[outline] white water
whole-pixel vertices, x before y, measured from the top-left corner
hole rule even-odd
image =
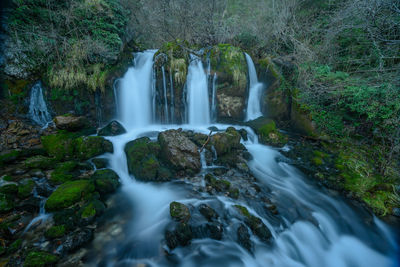
[[[46,126],[50,121],[51,123],[51,117],[48,111],[46,103],[43,96],[43,92],[41,83],[40,81],[36,83],[35,83],[31,90],[30,98],[29,111],[29,117],[36,123],[41,126]]]
[[[129,198],[133,205],[133,219],[126,232],[124,241],[115,243],[115,248],[106,248],[100,253],[106,260],[106,266],[136,266],[146,264],[150,266],[263,266],[289,267],[293,266],[316,267],[326,266],[331,267],[395,267],[398,248],[392,231],[375,217],[368,224],[363,220],[372,216],[352,209],[341,198],[329,196],[328,192],[323,192],[308,182],[306,178],[292,166],[278,160],[282,157],[278,151],[258,143],[258,138],[251,129],[246,127],[250,141],[242,142],[254,158],[249,163],[250,170],[258,180],[271,190],[271,198],[275,199],[279,214],[278,220],[264,211],[261,204],[248,199],[240,198],[236,200],[220,195],[214,196],[204,192],[193,196],[187,188],[189,184],[175,183],[165,183],[159,184],[138,182],[128,171],[124,149],[126,143],[148,133],[152,133],[180,127],[184,129],[209,134],[207,118],[195,120],[192,118],[189,125],[152,125],[131,127],[126,134],[108,138],[114,144],[114,153],[108,155],[111,167],[120,177],[123,185],[122,190]],[[166,226],[170,221],[168,204],[172,201],[178,201],[197,208],[202,203],[209,204],[225,215],[221,220],[225,227],[222,241],[208,239],[196,239],[187,247],[179,247],[171,251],[172,255],[168,258],[160,246]],[[255,247],[253,255],[236,243],[236,232],[237,218],[234,217],[236,204],[246,206],[251,214],[261,218],[273,235],[272,245],[268,245],[258,240],[256,236],[251,237]],[[199,91],[203,89],[205,77],[201,62],[191,62],[188,98],[189,109],[193,112],[204,112],[204,106],[197,105]],[[141,72],[147,65],[137,65],[133,71]],[[203,172],[208,170],[202,153]],[[225,130],[229,125],[215,125],[221,130]],[[152,86],[142,87],[150,94]],[[139,83],[147,76],[142,76],[134,83]],[[128,85],[122,90],[130,90]],[[121,122],[125,125],[130,120]],[[124,112],[132,112],[126,108]],[[125,119],[128,114],[122,114]],[[197,101],[192,102],[193,96]],[[155,139],[154,134],[149,135]],[[204,124],[198,126],[192,124]]]
[[[246,114],[246,121],[253,120],[261,116],[262,116],[261,107],[261,99],[263,88],[263,84],[258,82],[258,80],[256,70],[253,62],[250,56],[246,53],[245,56],[246,56],[246,60],[248,67],[248,73],[250,81],[249,84],[250,89],[249,90],[248,104]]]
[[[201,60],[193,56],[190,64],[188,69],[187,86],[187,92],[188,114],[188,120],[189,124],[194,125],[205,125],[210,123],[209,95],[208,94],[207,77],[202,64]]]
[[[135,54],[134,67],[130,67],[124,76],[121,81],[120,91],[118,95],[119,99],[119,105],[118,103],[120,118],[126,128],[129,129],[145,126],[151,124],[153,106],[152,99],[153,99],[151,91],[153,83],[152,84],[153,66],[153,57],[156,51],[157,50],[150,50],[144,52]]]

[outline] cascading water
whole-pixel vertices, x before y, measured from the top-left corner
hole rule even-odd
[[[46,126],[50,121],[51,123],[51,117],[48,111],[46,103],[44,99],[43,94],[42,85],[40,81],[36,83],[35,83],[31,90],[30,98],[29,111],[29,117],[36,123],[41,126]]]
[[[188,112],[189,124],[194,125],[205,125],[210,123],[209,97],[208,94],[207,77],[200,59],[192,55],[192,59],[188,69],[187,86],[187,94]]]
[[[107,138],[113,143],[114,153],[108,155],[110,166],[119,176],[123,184],[122,191],[131,201],[134,211],[132,222],[128,224],[122,240],[112,241],[106,246],[100,246],[98,254],[101,258],[92,265],[115,266],[250,266],[348,267],[395,267],[398,249],[395,238],[390,229],[377,219],[369,215],[362,209],[354,207],[350,208],[343,200],[336,196],[331,196],[328,191],[323,193],[312,184],[296,169],[283,161],[283,157],[278,151],[258,143],[257,135],[249,128],[245,127],[248,134],[248,141],[242,142],[254,158],[249,163],[250,170],[261,185],[269,189],[269,196],[275,203],[279,212],[279,216],[271,216],[263,204],[250,198],[233,199],[222,195],[212,195],[204,191],[195,192],[191,186],[204,186],[204,179],[198,184],[191,180],[158,184],[138,182],[129,174],[124,149],[127,142],[146,135],[152,139],[156,138],[155,132],[176,128],[176,125],[153,125],[148,121],[143,125],[133,123],[128,119],[122,124],[133,125],[126,134]],[[221,240],[206,238],[193,239],[190,245],[169,250],[160,246],[167,225],[171,220],[169,216],[169,204],[174,200],[195,208],[202,204],[209,204],[221,214],[217,222],[225,227]],[[200,60],[195,59],[190,64],[188,78],[189,125],[181,125],[183,129],[208,134],[209,116],[194,117],[208,112],[208,97],[206,75]],[[241,223],[235,216],[235,204],[247,207],[249,213],[260,218],[272,233],[271,244],[262,243],[255,235],[251,235],[251,239],[254,243],[253,253],[249,252],[237,243],[235,226]],[[140,87],[146,97],[150,95],[153,87],[147,83],[151,78],[151,58],[147,55],[154,52],[145,52],[136,56],[139,61],[144,60],[143,64],[137,64],[126,74],[121,82],[125,90],[134,90],[138,84],[149,85]],[[128,118],[132,111],[151,110],[151,101],[150,97],[141,104],[131,109],[121,109],[123,118]],[[200,155],[204,173],[207,169],[204,150]],[[230,125],[216,124],[217,129],[224,130]],[[134,98],[126,100],[120,97],[120,101],[134,102]],[[146,73],[147,75],[136,76],[131,73]],[[135,93],[125,96],[136,97]],[[150,119],[152,114],[146,114]],[[234,126],[239,129],[244,127]],[[203,103],[207,98],[207,104]]]
[[[152,90],[153,58],[156,50],[151,50],[135,54],[134,67],[130,67],[125,75],[122,79],[120,88],[118,105],[121,118],[121,120],[128,129],[149,125],[152,119],[152,97],[151,88]]]
[[[261,107],[261,97],[263,88],[263,84],[258,82],[258,80],[256,70],[253,62],[250,56],[246,53],[245,56],[246,56],[246,60],[248,67],[248,73],[250,81],[249,84],[250,89],[249,90],[249,94],[246,115],[246,121],[253,120],[261,116],[262,116]]]

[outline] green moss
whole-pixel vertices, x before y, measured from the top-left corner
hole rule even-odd
[[[75,140],[76,144],[76,155],[79,159],[84,160],[109,152],[112,153],[113,151],[113,146],[111,142],[99,136],[89,136],[87,137],[80,137]]]
[[[24,263],[24,267],[39,267],[53,265],[60,259],[56,256],[47,252],[41,251],[32,251],[30,252],[29,252],[26,258]]]
[[[92,200],[82,208],[80,212],[81,216],[81,218],[86,219],[101,215],[104,212],[105,208],[104,204],[101,201],[97,200]]]
[[[208,174],[205,176],[205,180],[207,184],[207,185],[215,189],[216,191],[221,192],[228,192],[228,189],[229,191],[231,185],[229,181],[221,179],[216,179],[212,174]]]
[[[233,198],[234,199],[238,199],[239,197],[239,189],[237,188],[233,188],[233,187],[229,189],[228,193],[229,197]]]
[[[89,197],[92,192],[93,192],[95,188],[92,182],[88,180],[78,180],[74,181],[67,182],[58,187],[50,196],[46,202],[45,206],[46,210],[51,211],[63,209],[73,205],[78,202],[85,198]]]
[[[234,205],[234,206],[246,219],[245,218],[245,223],[249,226],[253,233],[259,237],[262,241],[268,241],[272,236],[270,231],[269,230],[262,221],[261,219],[255,216],[250,214],[246,207],[245,207],[238,205]]]
[[[72,159],[74,157],[75,143],[74,139],[79,136],[79,134],[66,132],[67,131],[59,131],[59,133],[52,135],[44,136],[40,137],[44,148],[48,154],[58,160],[68,159]]]
[[[66,182],[71,180],[78,174],[79,174],[76,169],[78,164],[74,161],[69,161],[67,162],[59,163],[56,168],[51,174],[50,178],[51,182],[58,184]]]
[[[181,203],[175,201],[170,203],[170,216],[174,219],[178,221],[187,222],[190,218],[191,215],[190,214],[189,208],[185,205]]]
[[[14,178],[13,177],[9,175],[5,175],[5,177],[4,175],[2,179],[5,181],[9,182],[14,181]]]
[[[11,254],[16,252],[21,247],[22,243],[22,239],[18,239],[12,243],[11,244],[8,248],[7,251],[8,254]]]
[[[24,180],[23,182],[19,184],[18,189],[18,197],[22,199],[26,198],[30,196],[33,190],[35,185],[34,181],[30,180]]]
[[[34,156],[30,158],[26,159],[24,163],[26,167],[33,169],[48,169],[53,167],[55,162],[55,159],[39,155],[38,156]]]
[[[46,237],[52,239],[59,238],[65,235],[66,230],[65,225],[60,225],[56,226],[53,226],[46,231],[45,234]]]
[[[276,145],[281,146],[287,143],[288,139],[286,135],[282,134],[277,130],[275,122],[271,119],[269,122],[263,125],[257,129],[258,134],[259,133],[260,137],[260,141],[263,143],[271,145]]]
[[[92,176],[97,191],[104,194],[115,192],[117,188],[118,188],[120,184],[118,175],[113,171],[109,169],[106,169],[102,170],[97,170]]]
[[[317,157],[319,157],[323,159],[328,157],[329,155],[326,153],[316,150],[312,153]]]
[[[323,164],[324,162],[322,158],[318,157],[314,157],[312,160],[313,164],[317,166],[319,166]]]

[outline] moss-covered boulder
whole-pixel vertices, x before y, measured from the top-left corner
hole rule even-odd
[[[75,148],[75,138],[80,136],[74,133],[70,133],[63,131],[58,132],[60,133],[44,136],[42,136],[41,139],[42,144],[48,155],[58,160],[66,160],[74,158]]]
[[[99,216],[103,214],[106,208],[105,205],[99,200],[95,199],[90,201],[80,209],[79,213],[82,220],[83,219],[89,221],[90,221],[97,216]]]
[[[94,164],[97,169],[102,169],[107,167],[108,163],[108,159],[104,158],[94,158],[93,160],[92,158],[92,163]]]
[[[230,188],[231,185],[229,181],[223,179],[219,179],[215,178],[212,174],[207,174],[205,177],[206,185],[214,189],[218,192],[227,192]]]
[[[275,146],[282,146],[286,144],[288,140],[287,136],[279,132],[274,121],[270,119],[264,117],[260,117],[256,119],[248,122],[246,124],[253,128],[258,135],[259,137],[259,141],[264,144]]]
[[[74,161],[69,161],[57,164],[55,170],[51,173],[50,177],[50,181],[55,184],[59,184],[72,180],[79,175],[78,163]]]
[[[113,146],[111,142],[107,140],[102,137],[96,136],[90,136],[86,137],[80,137],[75,140],[76,153],[76,157],[82,160],[84,160],[103,154],[107,152],[112,153],[113,151]]]
[[[125,152],[127,156],[128,169],[130,173],[134,175],[137,179],[145,181],[160,181],[167,180],[171,178],[171,173],[168,173],[162,165],[159,159],[160,152],[161,150],[160,145],[156,142],[151,142],[148,137],[144,137],[132,141],[127,143],[125,147]]]
[[[126,131],[122,125],[117,121],[114,120],[107,124],[106,126],[99,130],[98,135],[101,136],[113,136],[120,135],[126,133]]]
[[[161,149],[161,156],[164,162],[165,162],[176,171],[192,172],[191,173],[200,171],[201,168],[200,155],[198,148],[190,139],[183,134],[181,130],[167,130],[169,131],[161,132],[158,136],[158,141],[160,145]]]
[[[51,239],[60,238],[64,236],[66,231],[66,229],[65,225],[55,225],[57,226],[53,226],[46,231],[45,233],[45,237]]]
[[[60,210],[71,206],[75,204],[83,199],[87,198],[95,191],[95,187],[92,181],[86,180],[77,180],[73,181],[67,182],[58,187],[50,196],[45,203],[45,207],[47,211],[51,211]]]
[[[29,179],[24,179],[26,180],[21,181],[18,186],[18,190],[17,194],[20,199],[24,199],[30,196],[31,195],[33,190],[35,186],[35,182],[33,180]]]
[[[249,212],[246,207],[245,207],[238,205],[233,206],[238,210],[241,215],[245,217],[245,222],[256,236],[258,236],[261,240],[265,242],[269,241],[272,236],[271,232],[270,231],[262,221],[261,219],[249,213]]]
[[[211,69],[217,73],[217,85],[218,115],[219,119],[225,119],[244,120],[244,115],[245,105],[247,97],[247,87],[248,83],[247,78],[247,65],[244,53],[240,48],[227,44],[220,44],[213,47],[210,52]]]
[[[190,219],[191,215],[188,207],[182,203],[176,202],[175,201],[170,203],[170,215],[174,220],[182,222],[186,222]]]
[[[54,158],[47,157],[39,155],[38,156],[34,156],[25,160],[24,163],[27,168],[36,169],[49,169],[53,167],[56,161]]]
[[[95,185],[96,191],[100,192],[102,194],[112,193],[115,192],[120,185],[119,178],[117,174],[112,170],[108,169],[103,169],[105,170],[98,170],[93,174],[91,178],[93,179]]]
[[[222,156],[223,155],[231,152],[235,149],[239,148],[240,146],[240,141],[241,137],[240,133],[233,128],[234,127],[230,127],[223,133],[218,133],[212,136],[211,138],[211,142],[214,147],[216,151],[218,156]]]
[[[0,214],[3,213],[5,213],[11,211],[14,207],[15,203],[13,198],[9,195],[1,193],[0,194]]]
[[[54,119],[55,124],[58,129],[62,130],[73,131],[77,131],[82,129],[88,126],[89,122],[85,117],[81,116],[76,116],[69,114],[65,114],[67,115],[56,116]]]
[[[23,266],[26,267],[35,267],[52,266],[56,264],[59,259],[59,257],[57,256],[44,251],[30,251],[25,259]]]

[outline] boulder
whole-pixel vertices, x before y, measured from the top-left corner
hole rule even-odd
[[[122,125],[117,121],[114,120],[107,124],[106,126],[99,130],[98,135],[101,136],[113,136],[120,135],[126,133],[126,131]]]
[[[275,146],[283,146],[287,143],[288,139],[289,138],[285,135],[279,132],[274,121],[270,119],[264,117],[260,117],[252,121],[247,122],[247,126],[248,125],[253,128],[258,135],[259,137],[259,141],[264,144]]]
[[[202,215],[209,221],[211,221],[215,220],[219,217],[216,211],[208,205],[206,204],[202,204],[199,206],[199,210]]]
[[[76,116],[68,114],[64,115],[55,117],[54,120],[55,123],[57,128],[61,130],[73,131],[77,131],[82,129],[88,126],[89,124],[88,120],[85,117],[81,116]]]
[[[183,134],[181,130],[169,130],[159,134],[158,139],[161,149],[161,156],[164,162],[165,162],[177,171],[191,172],[191,173],[200,171],[201,168],[200,155],[198,148],[190,139]]]
[[[112,153],[113,151],[113,144],[109,141],[103,138],[104,137],[94,136],[90,136],[86,137],[80,137],[75,140],[76,157],[82,160],[86,160],[93,157],[103,154],[107,152]]]
[[[247,228],[244,224],[240,224],[240,225],[237,230],[237,242],[243,247],[249,251],[252,251],[253,244],[252,243],[249,232]]]
[[[166,243],[169,248],[172,249],[176,248],[178,246],[185,246],[189,244],[193,237],[193,235],[191,227],[186,223],[182,223],[181,221],[173,231],[166,231],[165,236]]]
[[[125,147],[125,152],[127,156],[128,169],[130,173],[134,175],[136,179],[144,181],[162,181],[169,180],[172,175],[167,169],[163,167],[159,159],[160,149],[160,145],[156,142],[151,142],[148,137],[144,137],[128,142]]]
[[[253,233],[263,241],[265,242],[269,241],[272,236],[271,232],[270,231],[262,221],[261,219],[249,213],[249,212],[246,207],[245,207],[238,205],[233,206],[240,212],[240,214],[244,216],[246,225],[251,229]]]
[[[33,190],[35,186],[35,182],[33,180],[29,179],[24,179],[23,182],[22,180],[18,186],[18,190],[17,194],[20,199],[24,199],[30,196],[31,195]]]
[[[79,176],[78,163],[74,161],[68,161],[61,163],[57,164],[55,170],[51,173],[50,177],[50,181],[55,184],[59,184],[72,180],[76,177]]]
[[[98,170],[93,174],[91,178],[93,179],[95,186],[96,190],[100,193],[102,194],[106,194],[115,192],[120,185],[119,178],[117,174],[112,170],[108,169],[103,169],[105,170]]]
[[[75,138],[78,137],[75,133],[69,133],[64,131],[60,131],[59,133],[40,137],[43,147],[47,153],[49,155],[53,157],[58,160],[66,160],[74,158],[75,142]]]
[[[240,142],[241,136],[233,127],[229,127],[224,133],[218,133],[216,134],[211,137],[211,142],[214,147],[216,151],[218,156],[222,156],[223,155],[231,152],[235,149],[240,148]]]
[[[48,169],[53,167],[55,163],[55,159],[39,155],[38,156],[34,156],[30,158],[26,159],[24,163],[27,168],[36,169]]]
[[[95,187],[92,181],[86,180],[78,180],[74,181],[67,182],[58,187],[50,196],[45,203],[45,207],[47,211],[51,211],[60,210],[71,206],[80,201],[84,198],[86,198],[92,194],[95,188]]]
[[[191,215],[188,207],[182,203],[176,202],[175,201],[170,203],[170,215],[173,219],[177,221],[186,222],[190,219]]]

